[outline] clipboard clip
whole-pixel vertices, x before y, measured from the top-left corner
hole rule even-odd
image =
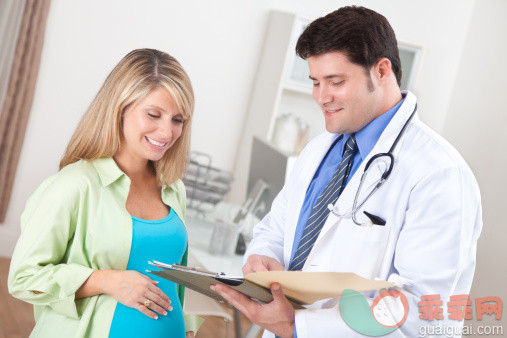
[[[206,269],[198,267],[191,267],[175,264],[166,264],[161,262],[155,261],[149,261],[148,264],[159,268],[175,270],[190,271],[197,272],[210,275],[214,277],[226,276],[225,275],[225,273],[221,272],[220,273],[216,273]],[[150,272],[152,271],[147,271]]]
[[[207,273],[218,277],[220,276],[224,276],[225,274],[224,272],[216,273],[206,269],[198,267],[191,267],[175,264],[171,264],[172,268],[177,269],[188,271],[193,271],[203,273]]]

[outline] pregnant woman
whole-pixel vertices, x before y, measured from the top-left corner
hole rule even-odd
[[[148,260],[158,260],[170,264],[187,264],[187,233],[183,222],[185,215],[185,190],[181,178],[188,162],[191,120],[194,106],[194,96],[189,78],[177,60],[165,53],[151,49],[139,49],[131,52],[122,59],[109,75],[81,121],[72,137],[61,162],[59,172],[45,180],[29,199],[21,218],[22,231],[14,252],[9,273],[9,290],[13,296],[33,304],[36,322],[31,337],[193,337],[201,321],[198,317],[183,315],[183,288],[169,281],[147,274]]]

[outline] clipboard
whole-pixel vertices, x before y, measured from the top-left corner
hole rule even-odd
[[[304,305],[311,304],[319,300],[340,297],[346,288],[361,292],[370,291],[400,286],[394,283],[376,279],[372,280],[361,277],[353,273],[343,272],[314,272],[292,271],[273,271],[259,272],[248,274],[244,277],[234,276],[228,276],[223,273],[217,273],[203,269],[172,264],[172,265],[150,260],[149,264],[163,270],[157,271],[146,271],[150,273],[184,286],[221,302],[226,302],[223,297],[209,289],[211,285],[220,284],[228,286],[262,303],[270,303],[273,299],[270,290],[270,285],[274,282],[280,283],[285,296],[295,309],[302,309]]]
[[[229,276],[222,273],[216,273],[203,269],[194,267],[190,267],[174,264],[171,265],[156,261],[149,261],[148,264],[161,269],[160,271],[147,271],[147,272],[158,276],[184,286],[221,302],[227,301],[217,293],[210,289],[210,285],[220,284],[228,286],[242,293],[251,298],[263,303],[270,303],[273,299],[269,288],[264,287],[238,276]],[[288,300],[295,309],[302,309],[304,302],[287,296]]]

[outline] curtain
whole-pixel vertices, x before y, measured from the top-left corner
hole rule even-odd
[[[4,96],[0,91],[1,106],[0,117],[0,224],[4,221],[6,215],[26,128],[32,104],[43,44],[46,22],[49,10],[50,0],[26,0],[23,9],[13,55],[10,62],[1,60],[1,63],[7,62],[11,65],[6,88]],[[18,4],[14,4],[10,1],[3,3],[0,17],[4,26],[4,8],[15,12]],[[6,30],[12,39],[13,30],[10,28]],[[16,19],[12,17],[15,27]],[[8,51],[6,51],[7,57],[9,59]],[[9,22],[11,16],[7,16]],[[4,45],[2,40],[2,51]],[[1,74],[4,76],[4,69]]]
[[[0,103],[4,102],[5,95],[7,90],[8,82],[19,30],[20,23],[22,18],[25,1],[23,0],[0,0],[0,82]]]

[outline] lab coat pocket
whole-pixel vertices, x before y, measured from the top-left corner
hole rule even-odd
[[[345,222],[340,227],[339,246],[337,246],[337,254],[343,258],[338,260],[339,270],[353,272],[363,277],[372,279],[376,277],[383,261],[387,245],[390,232],[390,227],[388,222],[385,226],[372,225],[374,226],[359,226],[351,221]]]
[[[352,222],[350,223],[344,224],[344,227],[348,227],[347,231],[349,232],[352,238],[362,241],[373,242],[386,242],[388,238],[390,232],[390,228],[387,224],[383,226],[378,225],[374,225],[368,226],[370,225],[359,226]]]

